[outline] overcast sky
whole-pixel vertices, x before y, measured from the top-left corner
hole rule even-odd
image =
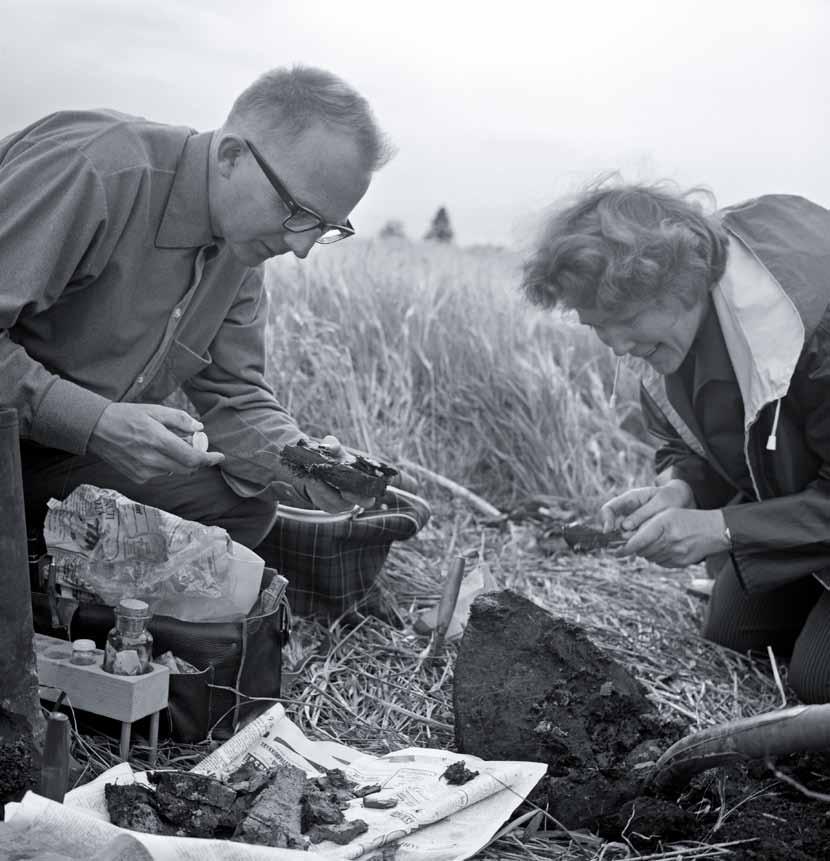
[[[303,0],[0,0],[0,136],[60,108],[105,106],[203,130],[219,126],[234,96],[266,68],[298,62],[325,67],[345,78],[367,96],[400,153],[379,175],[352,219],[362,233],[374,234],[388,218],[402,219],[410,236],[420,238],[437,206],[446,204],[460,244],[520,242],[532,216],[549,202],[606,169],[620,168],[628,179],[673,178],[685,185],[707,184],[723,205],[767,192],[799,193],[830,207],[830,0],[603,0],[542,0],[372,2],[307,2]]]

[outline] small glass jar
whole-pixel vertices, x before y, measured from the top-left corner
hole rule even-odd
[[[91,666],[96,664],[97,657],[96,652],[96,645],[94,641],[90,639],[79,639],[72,642],[72,652],[70,662],[75,665],[82,666]]]
[[[150,671],[153,639],[146,626],[152,615],[146,602],[135,599],[123,599],[115,609],[115,625],[108,634],[104,655],[103,670],[118,675],[139,675]]]

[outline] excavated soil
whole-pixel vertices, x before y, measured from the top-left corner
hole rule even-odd
[[[732,857],[751,859],[825,859],[830,856],[830,803],[813,800],[776,779],[765,765],[712,769],[661,797],[647,782],[653,763],[664,750],[687,733],[685,725],[660,719],[641,685],[620,665],[590,641],[581,628],[556,617],[515,593],[508,591],[481,596],[473,605],[455,669],[455,726],[458,749],[487,759],[547,761],[549,769],[529,800],[543,807],[568,829],[588,828],[607,839],[626,841],[639,851],[655,852],[672,842],[694,840],[721,843],[736,840],[751,841],[734,848]],[[819,792],[830,793],[830,755],[783,759],[778,765],[801,784]]]

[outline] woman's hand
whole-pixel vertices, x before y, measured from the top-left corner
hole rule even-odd
[[[612,499],[603,505],[598,514],[603,532],[618,529],[626,533],[635,531],[644,523],[659,513],[671,508],[686,509],[695,508],[694,496],[690,487],[686,482],[679,479],[673,479],[665,484],[632,489]]]
[[[645,521],[629,539],[625,545],[617,549],[616,555],[636,555],[665,567],[683,567],[700,562],[708,556],[729,549],[729,542],[726,537],[724,516],[721,510],[699,510],[668,508]]]

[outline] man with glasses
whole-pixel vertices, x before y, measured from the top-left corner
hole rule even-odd
[[[365,99],[337,77],[320,69],[298,67],[268,72],[239,95],[222,127],[206,134],[105,110],[58,112],[0,141],[0,406],[18,409],[28,525],[41,526],[49,497],[63,497],[81,482],[113,488],[134,499],[200,522],[224,526],[235,540],[254,548],[273,524],[277,502],[338,511],[367,501],[342,496],[320,482],[300,478],[280,465],[279,450],[304,436],[264,379],[266,300],[261,263],[286,252],[304,259],[315,243],[327,244],[354,235],[349,215],[391,153]],[[161,402],[180,387],[195,407],[200,420]],[[196,431],[205,431],[211,447],[204,452],[190,443]]]

